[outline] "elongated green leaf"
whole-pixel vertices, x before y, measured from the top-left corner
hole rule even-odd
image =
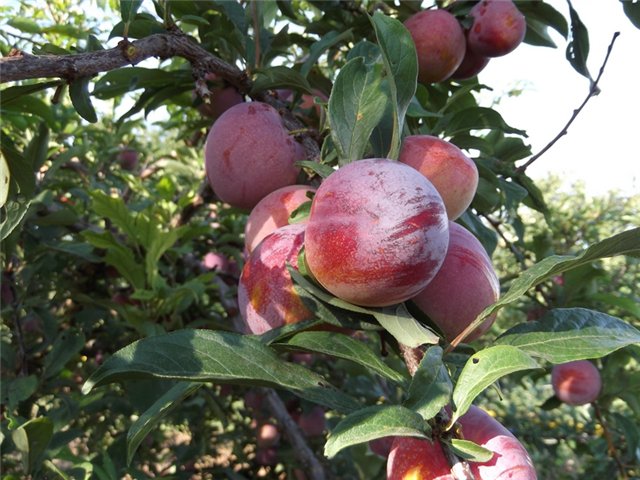
[[[130,464],[136,451],[140,444],[152,429],[170,412],[179,405],[182,401],[200,388],[203,383],[180,382],[175,385],[163,395],[136,420],[127,433],[127,465]]]
[[[26,85],[23,85],[10,87],[0,91],[0,105],[4,106],[16,99],[22,96],[27,95],[49,88],[60,85],[61,81],[58,80],[54,81],[50,81]]]
[[[229,332],[202,330],[179,330],[168,334],[149,337],[138,341],[118,351],[98,368],[89,378],[83,387],[83,392],[88,393],[94,387],[118,380],[136,378],[160,378],[198,382],[211,381],[240,384],[268,386],[290,390],[301,397],[337,410],[348,412],[357,408],[356,400],[333,387],[321,376],[299,365],[283,361],[268,347],[262,344],[257,338]]]
[[[382,54],[388,81],[394,115],[391,147],[386,157],[393,159],[398,158],[405,115],[417,88],[418,63],[415,45],[408,30],[401,22],[376,11],[371,19]]]
[[[309,351],[321,353],[352,361],[363,366],[380,375],[394,382],[401,384],[407,382],[407,376],[401,374],[388,366],[380,359],[378,355],[362,342],[346,335],[334,332],[314,331],[306,331],[297,334],[283,342],[274,345],[276,348],[280,346],[300,348]]]
[[[429,426],[420,415],[404,407],[396,405],[388,406],[381,405],[364,408],[352,413],[339,422],[329,434],[323,453],[329,458],[334,457],[339,451],[350,446],[389,436],[409,436],[423,438],[428,438]]]
[[[413,377],[409,390],[409,394],[404,404],[407,408],[418,412],[426,420],[433,418],[443,407],[449,403],[453,389],[453,385],[447,369],[442,360],[443,349],[438,346],[433,346],[427,350],[418,368]]]
[[[192,81],[189,71],[183,70],[170,71],[159,69],[152,69],[140,67],[128,67],[110,71],[102,76],[95,84],[93,92],[94,96],[101,99],[109,99],[127,92],[142,88],[161,88],[171,85],[181,84],[186,81]]]
[[[282,88],[291,88],[309,93],[313,93],[311,87],[306,78],[297,71],[288,67],[282,66],[276,66],[259,70],[255,76],[252,88],[252,93],[262,92],[269,89]]]
[[[27,472],[31,472],[42,455],[45,451],[50,441],[53,434],[53,423],[47,417],[39,417],[28,421],[12,432],[11,437],[17,449],[21,452],[24,465]]]
[[[640,331],[624,321],[612,316],[599,312],[582,308],[568,308],[566,309],[554,309],[548,312],[538,321],[524,323],[509,329],[496,340],[496,344],[514,346],[533,356],[542,358],[554,364],[578,360],[602,357],[628,345],[640,344]]]
[[[463,415],[467,412],[473,401],[478,395],[494,382],[504,376],[517,371],[539,368],[538,363],[529,355],[516,347],[505,345],[498,345],[483,350],[470,357],[463,368],[453,391],[453,400],[455,407],[449,426],[450,427]]]
[[[481,312],[467,329],[469,332],[476,328],[483,320],[504,306],[515,301],[531,288],[559,274],[600,259],[620,255],[640,256],[640,228],[635,228],[620,233],[594,244],[578,255],[555,255],[546,258],[525,271],[513,282],[508,292],[495,303]]]
[[[43,165],[47,158],[49,143],[49,129],[46,123],[44,121],[40,123],[37,131],[29,144],[25,150],[24,154],[33,167],[33,171],[37,171]]]
[[[636,28],[640,29],[640,3],[636,1],[620,0],[625,14],[631,22]]]
[[[90,77],[83,77],[73,81],[70,85],[69,88],[70,97],[73,105],[77,112],[86,120],[91,123],[97,122],[97,116],[94,108],[91,102],[88,86],[90,81]]]
[[[309,53],[302,66],[300,72],[305,79],[321,55],[330,48],[339,43],[348,40],[352,35],[352,29],[347,29],[341,33],[333,30],[327,33],[318,41],[313,43],[310,48]]]
[[[86,241],[98,248],[108,249],[104,258],[106,263],[115,267],[124,278],[136,289],[143,289],[145,286],[145,272],[143,267],[137,260],[133,252],[126,246],[118,242],[109,231],[101,234],[87,230],[82,233]]]
[[[497,111],[486,107],[470,107],[444,116],[433,129],[436,131],[442,130],[448,136],[453,136],[463,133],[467,133],[471,130],[492,129],[502,130],[505,133],[510,133],[523,136],[527,136],[525,131],[509,126]]]
[[[9,167],[6,161],[4,156],[0,149],[0,207],[4,206],[9,195],[10,183],[11,177]]]
[[[334,170],[331,166],[317,162],[303,160],[305,161],[301,161],[295,162],[296,165],[302,167],[307,168],[324,178],[328,177]]]
[[[426,344],[437,344],[441,338],[427,327],[423,325],[411,315],[407,309],[406,305],[403,303],[398,305],[384,308],[372,314],[383,328],[389,332],[397,341],[411,348]]]
[[[60,333],[54,342],[52,350],[46,356],[44,362],[44,367],[43,378],[50,378],[58,374],[73,357],[78,354],[81,349],[85,346],[85,337],[82,331],[72,331],[68,330]]]
[[[25,202],[13,201],[8,203],[6,207],[6,216],[0,224],[0,240],[5,240],[17,227],[21,225],[22,221],[29,210],[31,204],[31,200]]]
[[[329,101],[328,116],[331,127],[331,133],[339,158],[341,165],[357,160],[362,159],[368,145],[371,133],[382,117],[388,100],[381,92],[380,87],[382,79],[382,67],[378,65],[367,65],[362,57],[358,57],[348,62],[339,72],[333,87]]]
[[[186,230],[186,228],[177,228],[166,232],[156,232],[146,253],[145,262],[148,285],[153,285],[158,273],[158,268],[157,264],[164,253],[172,247]]]
[[[89,192],[92,199],[92,207],[95,213],[108,219],[125,233],[129,239],[131,243],[137,243],[146,249],[152,250],[152,244],[156,239],[159,234],[157,226],[152,222],[141,212],[132,212],[127,206],[122,198],[110,196],[99,190]]]
[[[3,111],[16,113],[21,115],[28,114],[33,115],[46,121],[50,128],[55,129],[56,127],[56,120],[54,114],[54,110],[45,102],[36,96],[24,95],[16,98],[7,104],[2,106]]]
[[[127,37],[127,32],[129,24],[132,22],[138,10],[142,3],[142,0],[120,0],[120,10],[122,19],[125,25],[124,33],[124,37]]]
[[[589,52],[589,39],[588,30],[581,20],[577,12],[573,7],[570,1],[568,1],[570,12],[570,28],[571,36],[566,51],[566,57],[569,62],[576,71],[587,78],[592,80],[586,64]]]
[[[473,442],[468,440],[458,439],[455,438],[450,440],[449,445],[452,451],[459,457],[465,460],[480,463],[488,462],[494,456],[494,452]]]

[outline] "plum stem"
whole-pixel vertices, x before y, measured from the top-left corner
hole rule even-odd
[[[569,120],[558,134],[544,147],[536,154],[531,157],[527,162],[520,166],[515,171],[516,174],[523,174],[527,168],[545,153],[563,137],[567,134],[569,128],[592,97],[596,96],[600,91],[598,84],[603,74],[613,48],[615,42],[620,33],[621,32],[615,32],[609,45],[607,51],[604,61],[600,68],[599,73],[595,80],[592,80],[589,91],[586,97],[578,108],[574,110]]]
[[[606,440],[608,448],[608,452],[617,465],[621,475],[621,480],[628,480],[628,476],[625,468],[618,454],[614,441],[606,423],[604,416],[597,402],[593,401],[592,404],[595,411],[596,417],[598,421],[602,427],[604,436]]]

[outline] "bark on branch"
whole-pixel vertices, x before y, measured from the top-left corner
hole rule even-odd
[[[62,78],[71,81],[80,77],[93,76],[101,72],[109,71],[129,65],[134,65],[148,58],[155,57],[162,59],[178,56],[184,58],[191,63],[195,78],[203,78],[207,72],[214,72],[238,88],[241,93],[247,93],[251,87],[251,81],[245,72],[223,61],[203,48],[196,42],[182,32],[157,33],[135,41],[122,40],[116,47],[106,50],[67,55],[34,55],[14,50],[9,56],[0,58],[0,83],[30,79],[53,77]]]

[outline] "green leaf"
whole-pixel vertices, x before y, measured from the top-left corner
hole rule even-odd
[[[4,134],[0,136],[0,152],[5,159],[10,173],[10,180],[16,183],[21,194],[26,197],[30,197],[35,192],[35,178],[34,169],[29,157],[26,157],[16,149],[15,145],[8,136]]]
[[[322,353],[354,362],[396,383],[401,384],[406,383],[407,377],[386,365],[375,352],[361,341],[340,333],[320,331],[305,331],[295,335],[287,340],[274,345],[274,347],[282,347],[298,349],[314,352]]]
[[[604,313],[582,308],[551,309],[539,320],[518,325],[508,330],[497,339],[495,343],[499,345],[508,345],[516,347],[535,357],[539,357],[555,364],[577,360],[597,358],[602,357],[628,345],[640,344],[640,331],[622,320]]]
[[[328,107],[328,117],[331,128],[331,135],[337,151],[341,165],[357,160],[362,159],[368,145],[371,133],[382,117],[386,108],[387,99],[381,92],[382,73],[380,65],[367,65],[362,57],[357,57],[346,64],[340,71],[336,79],[330,95]]]
[[[255,76],[251,92],[253,94],[261,92],[271,89],[288,87],[296,90],[300,90],[311,94],[312,90],[311,86],[307,80],[297,71],[291,68],[284,66],[275,66],[258,70]]]
[[[568,25],[564,16],[550,4],[536,0],[521,1],[523,0],[517,2],[517,7],[525,16],[527,20],[527,28],[529,25],[529,21],[534,20],[543,25],[551,27],[566,39],[568,35]]]
[[[38,25],[36,21],[30,18],[20,17],[16,16],[7,21],[8,25],[21,31],[32,34],[38,34],[42,32],[42,28]]]
[[[529,355],[516,347],[505,345],[497,345],[482,350],[473,355],[468,359],[459,376],[453,392],[453,401],[456,409],[449,424],[449,428],[463,415],[467,412],[473,401],[480,393],[497,380],[504,376],[517,371],[539,368],[538,363]]]
[[[417,412],[426,420],[433,418],[443,407],[449,403],[453,389],[453,385],[447,369],[442,360],[443,349],[438,346],[433,346],[427,350],[419,366],[412,379],[407,398],[404,403],[406,407]]]
[[[640,228],[633,228],[596,243],[577,255],[555,255],[546,258],[526,270],[517,278],[513,282],[509,290],[497,302],[484,309],[467,328],[469,332],[476,328],[483,320],[501,308],[517,300],[530,289],[543,282],[559,274],[600,259],[620,255],[640,256]]]
[[[152,69],[140,67],[127,67],[111,71],[102,76],[96,83],[92,94],[99,99],[109,99],[137,89],[146,88],[161,88],[171,85],[181,84],[185,82],[193,82],[188,71],[184,70],[172,70]]]
[[[146,253],[145,259],[145,263],[148,285],[154,285],[158,272],[158,267],[157,263],[165,252],[170,249],[187,230],[187,227],[182,227],[171,230],[168,232],[161,232],[157,231],[153,237]]]
[[[305,160],[303,161],[299,161],[295,162],[295,165],[309,169],[323,178],[325,178],[335,171],[332,167],[326,164],[321,163],[312,161]]]
[[[104,258],[105,262],[115,267],[122,276],[136,289],[144,289],[145,285],[145,273],[144,269],[137,260],[133,252],[126,246],[118,242],[109,231],[101,234],[87,230],[82,232],[82,234],[86,241],[98,248],[103,248],[107,250],[106,254]]]
[[[310,46],[308,54],[300,70],[301,75],[306,78],[313,67],[316,65],[317,61],[323,53],[335,45],[352,37],[352,29],[347,29],[341,33],[333,30],[325,34],[319,41],[315,42]]]
[[[46,123],[44,121],[40,123],[37,131],[24,152],[25,158],[31,163],[33,170],[39,170],[46,160],[48,155],[49,139],[49,129]]]
[[[52,349],[46,356],[44,360],[44,365],[43,378],[48,379],[58,374],[65,366],[68,362],[76,356],[85,345],[85,337],[82,331],[65,330],[60,333],[54,342]]]
[[[3,380],[3,383],[6,382],[8,383],[2,386],[7,388],[7,397],[6,402],[10,410],[15,409],[19,404],[21,402],[27,399],[36,392],[39,384],[38,379],[35,375],[28,375],[30,376],[20,377],[10,380]],[[6,401],[3,397],[3,403]]]
[[[324,378],[302,366],[281,360],[272,349],[262,344],[258,338],[229,332],[185,329],[142,339],[118,351],[103,363],[88,379],[82,389],[84,393],[90,392],[92,388],[114,381],[139,378],[159,378],[199,382],[211,381],[215,382],[265,386],[287,389],[301,397],[337,410],[349,412],[357,408],[357,401],[328,384]]]
[[[436,344],[440,342],[440,337],[427,327],[423,325],[410,314],[405,304],[403,303],[397,305],[383,308],[379,311],[374,312],[373,315],[383,328],[389,332],[398,342],[407,346],[413,348],[426,344]]]
[[[640,29],[640,3],[637,1],[624,0],[620,0],[625,14],[631,22],[636,28]]]
[[[69,88],[70,97],[73,105],[77,112],[86,120],[91,123],[97,122],[97,116],[94,108],[91,102],[88,86],[90,81],[90,77],[83,77],[73,81],[70,85]]]
[[[108,219],[115,225],[123,231],[132,243],[138,243],[143,247],[149,249],[157,233],[157,228],[152,225],[151,222],[140,213],[136,213],[130,210],[121,197],[113,197],[99,190],[96,190],[90,193],[93,211],[98,215]]]
[[[21,114],[30,114],[40,118],[46,121],[50,128],[55,129],[56,127],[56,121],[54,115],[54,111],[51,106],[35,96],[24,95],[16,98],[10,102],[2,105],[3,111]]]
[[[497,129],[507,133],[515,134],[523,136],[527,136],[525,131],[514,128],[508,125],[497,111],[493,109],[485,107],[470,107],[445,115],[433,129],[437,131],[443,130],[447,136],[453,136],[462,133],[467,133],[471,130],[493,129]]]
[[[449,445],[454,454],[463,459],[468,461],[480,463],[488,462],[494,456],[494,452],[471,441],[467,440],[453,438],[449,441]]]
[[[588,31],[586,27],[582,22],[577,12],[573,7],[570,1],[568,1],[570,12],[570,20],[571,24],[570,29],[571,33],[570,40],[567,46],[566,53],[566,57],[569,62],[576,71],[590,80],[593,81],[586,64],[590,48],[589,41]]]
[[[393,159],[398,159],[405,115],[416,91],[417,85],[418,65],[415,45],[409,32],[401,22],[376,11],[371,19],[381,51],[391,95],[391,100],[394,114],[393,119],[393,130],[390,150],[386,157]]]
[[[302,222],[308,219],[311,207],[312,202],[310,200],[303,203],[291,212],[288,221],[289,224],[293,224]]]
[[[158,33],[166,33],[167,31],[164,27],[164,25],[149,15],[145,14],[138,14],[130,23],[120,22],[114,26],[109,35],[109,40],[116,37],[121,37],[137,39]]]
[[[147,409],[134,423],[129,429],[127,435],[127,465],[131,465],[130,464],[136,451],[140,444],[149,433],[166,415],[179,406],[182,401],[200,388],[203,384],[201,383],[179,382],[171,388]]]
[[[127,32],[129,24],[132,22],[138,10],[142,3],[142,0],[120,0],[120,10],[122,19],[125,24],[124,37],[127,37]]]
[[[425,432],[429,431],[428,425],[419,414],[399,405],[384,406],[380,405],[364,408],[352,413],[341,420],[329,434],[324,449],[324,453],[328,458],[332,458],[343,449],[354,445],[389,436],[409,436],[423,438],[428,438]]]
[[[44,453],[50,441],[53,434],[53,423],[47,417],[39,417],[28,421],[12,432],[11,436],[16,448],[21,452],[24,465],[27,472],[32,472],[40,458]]]
[[[58,80],[54,81],[50,81],[26,85],[23,85],[10,87],[0,91],[0,105],[6,105],[18,98],[46,89],[59,86],[62,82]]]
[[[0,240],[4,241],[22,222],[31,204],[31,200],[22,202],[18,201],[11,201],[6,207],[6,215],[1,224],[0,225]]]

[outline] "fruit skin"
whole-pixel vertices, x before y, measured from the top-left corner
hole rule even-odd
[[[392,436],[389,436],[376,439],[369,442],[369,447],[373,453],[379,456],[384,458],[388,458],[390,452],[394,441],[396,437]]]
[[[409,31],[416,47],[419,71],[418,76],[419,81],[423,83],[433,83],[442,81],[450,77],[456,70],[462,62],[466,48],[464,32],[457,19],[451,14],[444,10],[424,10],[413,15],[403,23]]]
[[[317,405],[315,405],[309,410],[293,416],[301,430],[307,437],[315,437],[323,435],[326,428],[325,412],[323,408]]]
[[[590,403],[596,400],[599,395],[602,385],[601,374],[594,364],[587,360],[580,360],[552,366],[552,385],[555,393],[558,398],[565,403],[576,406]]]
[[[241,317],[241,329],[244,333],[261,334],[271,329],[301,321],[312,317],[312,313],[306,308],[294,290],[293,283],[286,267],[287,262],[297,269],[297,257],[304,242],[306,224],[294,224],[279,228],[264,239],[252,253],[245,264],[240,277],[238,288],[238,301]]]
[[[470,232],[460,225],[451,222],[449,227],[450,233],[449,247],[443,264],[434,279],[420,292],[412,300],[443,332],[447,340],[451,341],[469,325],[484,308],[497,301],[500,291],[499,281],[490,259],[481,243]],[[496,317],[492,315],[467,337],[465,341],[475,340],[488,330]]]
[[[124,148],[118,155],[117,159],[118,163],[122,169],[128,171],[134,171],[138,164],[139,158],[138,152],[134,149],[130,148]]]
[[[475,76],[483,70],[488,64],[490,59],[487,57],[476,53],[467,48],[462,62],[456,71],[451,75],[450,79],[460,80],[464,80]]]
[[[478,184],[478,171],[475,163],[464,154],[458,147],[451,143],[434,136],[426,135],[412,135],[404,138],[402,144],[399,156],[399,161],[411,166],[423,174],[436,188],[442,197],[449,220],[456,220],[470,205],[476,192]]]
[[[280,441],[280,433],[278,429],[274,424],[270,423],[264,423],[258,427],[256,434],[256,443],[257,447],[261,448],[265,448],[277,446]]]
[[[502,425],[478,407],[472,406],[468,412],[459,419],[461,437],[474,442],[494,452],[494,456],[488,462],[482,463],[468,462],[476,480],[536,480],[537,476],[530,457],[520,442]],[[408,437],[397,437],[393,444],[387,463],[387,480],[454,480],[449,464],[444,455],[440,442]]]
[[[499,57],[511,52],[523,41],[526,31],[526,19],[511,0],[482,0],[471,9],[470,14],[474,20],[472,25],[467,34],[467,47],[475,53],[488,57]]]
[[[249,102],[235,105],[221,115],[213,125],[208,135],[205,147],[205,165],[207,178],[213,190],[220,199],[235,207],[246,209],[251,209],[264,197],[275,190],[284,186],[294,184],[300,169],[293,164],[304,157],[304,152],[301,146],[288,134],[277,111],[269,105],[261,102]]]
[[[210,93],[209,103],[202,102],[197,108],[202,115],[213,118],[217,118],[233,106],[238,104],[244,102],[244,97],[239,93],[235,87],[231,86],[227,86],[223,87],[218,87],[210,90],[211,94]]]
[[[402,163],[385,159],[367,159],[353,162],[342,167],[327,177],[319,187],[313,200],[305,236],[305,254],[308,267],[319,283],[335,296],[352,303],[365,306],[387,306],[407,300],[423,289],[435,275],[444,260],[448,243],[448,223],[443,202],[435,187],[422,175],[414,169]]]
[[[252,210],[247,220],[245,228],[245,247],[248,253],[251,253],[264,238],[278,228],[287,225],[291,213],[303,203],[309,201],[308,192],[315,192],[315,188],[305,185],[292,185],[278,189],[264,197]]]

